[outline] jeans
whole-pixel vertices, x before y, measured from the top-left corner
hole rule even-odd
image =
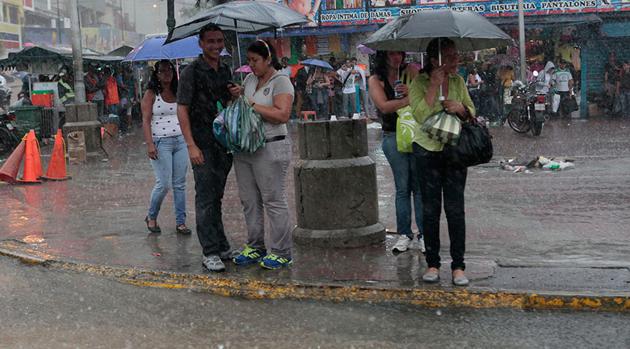
[[[419,231],[419,237],[422,237],[423,212],[421,195],[414,156],[410,153],[402,153],[397,150],[396,137],[396,132],[384,132],[383,136],[382,149],[392,169],[394,180],[396,193],[395,200],[397,230],[399,234],[413,238],[411,212],[411,203],[413,197],[413,204],[414,208],[416,225]]]
[[[465,224],[464,195],[467,173],[467,168],[450,167],[446,162],[442,152],[431,152],[414,143],[413,150],[418,170],[420,187],[422,195],[423,215],[423,231],[425,239],[426,253],[426,260],[429,268],[440,268],[440,234],[439,234],[442,197],[444,197],[444,209],[446,216],[450,241],[451,269],[465,269],[464,257],[465,249]]]
[[[355,112],[356,106],[356,93],[353,93],[349,94],[343,93],[342,96],[342,106],[343,116],[345,116],[349,118],[351,118]]]
[[[254,153],[239,153],[235,155],[234,164],[239,191],[239,196],[243,205],[243,209],[248,231],[247,245],[260,250],[269,250],[280,257],[291,258],[292,237],[290,215],[286,190],[288,170],[292,155],[290,141],[286,139],[268,143]],[[270,229],[269,236],[269,249],[265,248],[265,213],[268,220]]]
[[[157,160],[151,160],[151,164],[154,170],[156,182],[151,195],[150,204],[148,215],[149,219],[157,219],[162,203],[170,188],[173,187],[174,204],[177,225],[185,224],[186,218],[186,177],[188,166],[189,158],[186,144],[183,135],[171,137],[155,138],[154,143],[157,150],[158,156]]]
[[[200,165],[192,165],[195,181],[195,189],[196,193],[195,198],[196,228],[198,236],[204,256],[215,255],[230,250],[230,246],[225,234],[222,218],[222,202],[226,181],[232,165],[232,156],[219,144],[214,143],[207,149],[202,149],[202,153],[204,158],[204,163]]]
[[[618,98],[620,99],[622,108],[621,111],[621,115],[626,117],[630,116],[630,90],[621,90]]]

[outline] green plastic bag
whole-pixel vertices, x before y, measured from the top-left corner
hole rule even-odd
[[[265,146],[265,134],[264,123],[261,116],[253,110],[244,97],[240,97],[221,112],[213,122],[213,131],[217,140],[230,151],[234,153],[254,153],[260,148]]]
[[[416,134],[419,130],[419,124],[415,120],[413,116],[411,106],[407,106],[397,110],[398,118],[397,117],[396,131],[396,140],[397,148],[399,152],[407,153],[411,153],[413,151],[412,148],[413,140]]]

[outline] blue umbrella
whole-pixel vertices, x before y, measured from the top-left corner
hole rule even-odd
[[[170,60],[196,57],[202,53],[201,49],[198,44],[198,36],[193,36],[171,43],[164,45],[166,39],[166,35],[147,38],[141,44],[135,48],[127,55],[123,61],[128,62],[156,60],[166,59]]]
[[[302,60],[301,64],[306,65],[314,66],[323,68],[333,70],[333,67],[327,62],[321,60],[315,59],[308,59],[303,61]]]

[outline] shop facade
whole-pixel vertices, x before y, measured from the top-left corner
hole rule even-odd
[[[529,63],[537,59],[556,60],[560,57],[572,63],[578,75],[573,77],[580,88],[580,112],[582,117],[598,114],[598,109],[590,105],[602,88],[604,67],[609,53],[615,51],[619,61],[630,59],[630,0],[581,0],[559,1],[524,1],[527,47]],[[389,21],[399,16],[422,11],[429,11],[447,8],[476,12],[486,17],[509,33],[518,43],[518,0],[310,0],[286,1],[295,8],[308,10],[306,15],[313,20],[309,25],[299,29],[288,29],[280,33],[274,43],[281,56],[290,57],[293,64],[303,57],[339,58],[357,57],[360,62],[367,64],[369,59],[358,51],[357,47],[370,34]],[[518,50],[514,48],[505,53],[518,59]],[[307,6],[293,4],[307,2]],[[423,49],[410,48],[409,52]]]

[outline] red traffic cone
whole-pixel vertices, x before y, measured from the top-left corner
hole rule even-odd
[[[66,154],[65,143],[63,138],[61,129],[59,129],[55,137],[55,141],[53,149],[52,156],[47,169],[46,175],[42,177],[43,179],[61,181],[70,179],[72,177],[67,176],[66,167]]]
[[[0,170],[0,180],[9,183],[13,184],[18,183],[16,179],[18,174],[21,163],[25,153],[25,142],[23,139],[5,162]]]
[[[35,135],[34,130],[30,130],[26,137],[25,143],[26,143],[25,157],[23,174],[23,178],[17,182],[24,183],[42,183],[38,180],[42,173],[41,162],[39,151],[39,146]]]

